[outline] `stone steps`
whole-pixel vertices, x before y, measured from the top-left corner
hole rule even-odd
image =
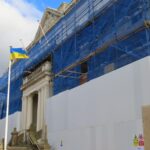
[[[8,147],[7,150],[50,150],[50,145],[49,145],[45,135],[45,140],[43,140],[41,139],[42,133],[42,131],[36,132],[37,131],[31,128],[30,130],[26,131],[25,137],[24,138],[24,134],[19,134],[16,130],[15,128],[13,132],[12,133],[12,137]]]
[[[29,147],[24,147],[20,146],[22,147],[17,146],[15,147],[16,146],[12,147],[13,146],[9,147],[6,149],[11,150],[35,150],[33,148]]]

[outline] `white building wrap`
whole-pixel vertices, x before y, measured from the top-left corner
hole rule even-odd
[[[138,61],[93,80],[85,84],[71,90],[66,91],[49,99],[47,102],[46,116],[46,120],[48,127],[48,140],[52,147],[52,150],[118,150],[133,150],[137,149],[133,144],[133,140],[136,135],[143,134],[142,111],[142,106],[146,105],[150,105],[150,91],[149,93],[150,85],[150,76],[149,78],[150,70],[150,56]]]
[[[85,84],[71,90],[66,91],[48,99],[46,106],[46,121],[48,129],[48,140],[53,150],[136,150],[136,147],[134,147],[133,142],[135,135],[143,134],[142,110],[142,106],[150,105],[150,91],[149,93],[150,85],[150,76],[149,78],[150,70],[150,56],[138,61],[93,80],[88,82]],[[9,116],[9,139],[13,128],[17,127],[18,132],[20,129],[20,111]],[[0,139],[4,137],[5,119],[0,120]]]
[[[21,130],[20,129],[20,112],[17,112],[9,116],[9,120],[8,131],[8,143],[11,137],[11,132],[15,129],[13,128],[17,128],[17,131]],[[3,120],[0,120],[0,139],[4,138],[5,132],[5,119],[1,119]]]

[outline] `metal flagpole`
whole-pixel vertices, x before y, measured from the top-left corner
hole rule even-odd
[[[4,146],[4,150],[7,150],[7,142],[8,138],[7,140],[8,136],[8,128],[9,118],[8,120],[9,114],[9,110],[10,96],[10,84],[11,70],[11,61],[10,59],[9,64],[8,78],[8,83],[7,96],[7,102],[6,113],[6,117],[5,130],[5,139]]]

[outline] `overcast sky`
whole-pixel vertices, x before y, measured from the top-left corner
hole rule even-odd
[[[21,43],[18,39],[22,39],[25,46],[27,46],[33,39],[37,30],[38,26],[37,20],[39,20],[42,16],[43,12],[46,7],[50,7],[57,8],[63,0],[0,0],[0,57],[0,77],[7,68],[8,67],[9,55],[9,46],[18,47],[22,47]],[[71,0],[66,0],[64,1],[68,2]]]

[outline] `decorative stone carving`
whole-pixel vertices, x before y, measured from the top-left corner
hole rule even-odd
[[[10,144],[11,146],[15,146],[18,145],[18,133],[15,127],[14,130],[11,134],[12,136]]]

